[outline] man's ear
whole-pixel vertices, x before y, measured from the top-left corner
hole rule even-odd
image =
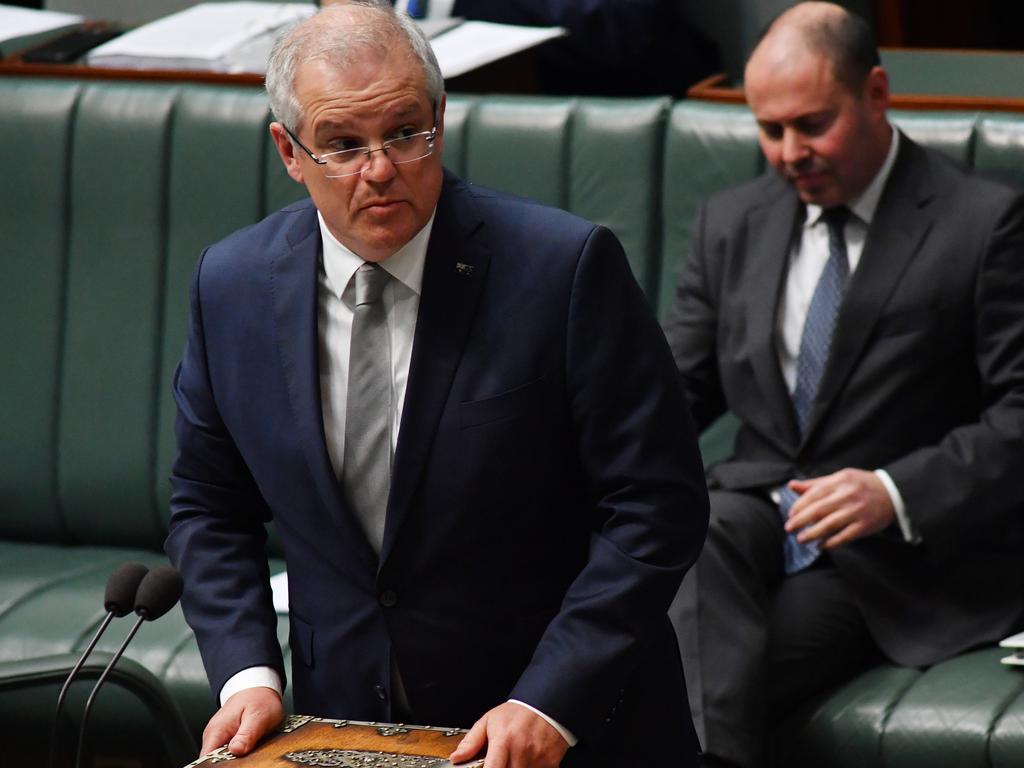
[[[890,96],[888,76],[885,70],[879,66],[875,66],[870,71],[865,81],[864,92],[865,101],[873,112],[884,117],[890,103]]]
[[[305,183],[298,154],[301,150],[296,147],[280,122],[274,122],[270,124],[270,132],[276,148],[289,176],[298,183]]]

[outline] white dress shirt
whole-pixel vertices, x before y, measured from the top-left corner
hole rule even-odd
[[[793,244],[784,292],[779,305],[777,323],[779,364],[790,395],[796,389],[797,361],[805,321],[815,289],[830,254],[828,227],[822,219],[822,206],[807,204],[805,220]],[[854,273],[860,262],[869,228],[897,155],[899,144],[899,132],[893,129],[888,153],[880,169],[862,194],[847,204],[851,214],[844,229],[850,276]],[[891,476],[884,470],[876,468],[875,473],[883,484],[892,502],[900,528],[906,541],[917,544],[921,540],[909,518],[901,495]]]
[[[344,448],[350,346],[355,304],[354,274],[365,261],[342,244],[332,235],[318,211],[318,218],[323,246],[323,255],[318,282],[318,325],[320,387],[324,432],[328,452],[336,477],[341,477]],[[392,383],[395,407],[392,435],[392,452],[397,441],[409,372],[428,243],[434,220],[433,214],[427,224],[407,243],[389,258],[378,264],[391,275],[382,297],[386,313],[391,346]],[[283,695],[283,686],[277,671],[270,667],[252,667],[240,671],[230,678],[221,689],[219,698],[222,705],[236,692],[250,687],[268,687]],[[555,728],[572,747],[577,743],[575,736],[558,722],[525,702],[509,700],[534,712]]]
[[[355,305],[355,285],[353,277],[364,261],[334,238],[318,212],[323,245],[323,258],[318,290],[318,322],[320,385],[324,432],[331,463],[337,477],[341,478],[346,417],[349,353]],[[428,242],[433,223],[433,214],[430,220],[407,244],[378,265],[391,275],[382,296],[390,336],[393,396],[392,453],[398,436],[410,364]]]

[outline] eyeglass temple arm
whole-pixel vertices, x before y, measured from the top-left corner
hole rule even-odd
[[[284,123],[280,123],[292,141],[296,144],[318,165],[326,165],[327,162],[315,154],[303,144],[299,138]]]

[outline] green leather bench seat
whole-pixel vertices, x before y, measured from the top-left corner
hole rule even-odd
[[[924,671],[883,665],[868,671],[807,708],[780,730],[779,765],[857,768],[864,766],[898,766],[910,768],[1005,766],[1020,765],[1024,743],[1024,673],[998,663],[1007,652],[997,649],[984,649],[962,655]]]
[[[264,95],[254,88],[0,78],[0,345],[5,367],[0,382],[0,733],[14,765],[42,756],[62,671],[86,645],[103,617],[102,598],[107,575],[122,561],[161,562],[174,443],[170,381],[185,336],[188,282],[201,247],[304,194],[283,172],[267,133],[268,112]],[[688,246],[695,207],[709,193],[762,171],[752,117],[740,107],[651,99],[596,99],[451,96],[447,102],[445,164],[472,180],[563,207],[607,225],[620,236],[639,282],[660,314],[671,301],[675,271]],[[797,765],[1010,766],[1024,761],[1024,676],[997,664],[998,651],[986,650],[921,671],[878,667],[811,706],[779,731],[779,753]],[[194,640],[177,608],[158,622],[141,628],[117,683],[101,696],[90,727],[92,752],[118,764],[160,766],[183,762],[181,742],[155,748],[154,729],[171,739],[171,728],[157,716],[162,695],[196,740],[214,707]],[[907,133],[986,173],[1024,182],[1024,120],[1014,115],[913,113],[894,116]],[[727,418],[701,444],[708,462],[730,450],[730,425]],[[100,652],[113,653],[131,624],[120,619],[101,641]],[[79,712],[90,680],[74,688],[68,713]],[[272,532],[269,547],[274,572],[285,567]],[[280,639],[287,642],[287,621],[280,621]]]

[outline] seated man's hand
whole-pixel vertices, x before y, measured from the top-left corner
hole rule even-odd
[[[275,690],[263,687],[255,687],[241,690],[231,696],[211,719],[204,730],[201,755],[205,755],[226,744],[233,755],[242,756],[250,752],[262,737],[282,721],[284,714],[281,698]]]
[[[874,472],[848,468],[826,476],[790,481],[789,487],[800,496],[791,508],[785,527],[787,532],[799,531],[797,541],[821,540],[823,548],[832,549],[855,539],[878,532],[894,522],[896,516],[890,496],[882,482]]]
[[[533,712],[518,704],[507,702],[490,710],[476,722],[450,757],[450,761],[457,764],[473,759],[486,749],[484,768],[557,768],[568,749],[568,743],[550,724]]]

